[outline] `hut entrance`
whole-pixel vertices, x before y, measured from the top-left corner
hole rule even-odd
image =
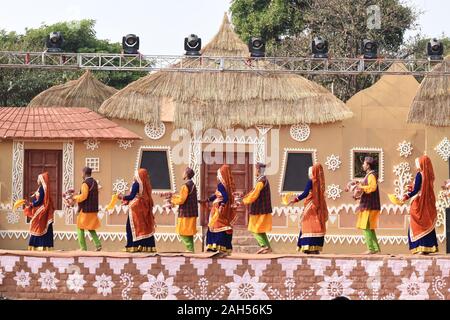
[[[204,199],[210,196],[215,192],[217,185],[217,170],[224,164],[228,164],[231,168],[236,187],[236,191],[239,192],[246,193],[250,191],[253,185],[253,168],[250,162],[251,157],[250,153],[239,153],[235,152],[231,153],[213,152],[203,152],[202,177],[202,198]],[[245,228],[248,223],[248,213],[246,207],[239,207],[238,212],[238,219],[235,225],[238,228]]]
[[[45,171],[49,172],[51,189],[51,196],[54,202],[55,209],[60,210],[62,206],[62,150],[25,150],[24,157],[24,193],[26,199],[37,190],[37,176]]]

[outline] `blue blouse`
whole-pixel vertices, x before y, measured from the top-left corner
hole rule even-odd
[[[44,198],[45,194],[43,186],[41,185],[39,188],[39,199],[37,199],[33,200],[32,205],[34,207],[38,207],[42,205],[44,201]]]
[[[217,188],[218,190],[221,194],[223,198],[223,200],[219,203],[225,205],[228,201],[228,194],[225,187],[222,183],[219,183]],[[214,194],[208,199],[211,203],[212,202],[215,200],[216,200],[217,196]]]
[[[300,201],[306,198],[309,194],[312,188],[312,181],[313,180],[309,179],[306,185],[305,189],[303,193],[297,197],[297,200]]]
[[[422,175],[419,171],[416,175],[415,179],[414,190],[412,192],[408,193],[408,197],[410,198],[413,197],[420,192],[422,183]]]
[[[130,201],[134,199],[135,198],[139,191],[139,184],[138,182],[134,182],[132,186],[130,194],[128,196],[124,196],[123,199],[123,200],[128,201]]]

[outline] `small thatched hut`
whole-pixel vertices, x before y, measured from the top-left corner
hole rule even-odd
[[[99,112],[111,118],[133,120],[148,123],[164,121],[173,121],[178,128],[190,128],[193,119],[201,120],[205,128],[225,129],[235,127],[248,128],[257,125],[290,125],[299,123],[318,124],[329,123],[344,120],[352,115],[343,102],[338,99],[323,87],[298,75],[291,74],[244,72],[156,72],[140,79],[105,101]],[[275,66],[267,62],[254,62],[244,59],[249,56],[247,47],[233,30],[226,13],[222,25],[218,33],[202,51],[204,57],[241,57],[240,66],[251,71],[251,63],[265,64],[267,68],[273,70]],[[193,62],[187,57],[182,65],[195,67],[197,60]],[[202,63],[209,63],[206,58]]]
[[[450,55],[445,58],[443,62],[435,66],[431,72],[431,74],[424,79],[421,84],[417,94],[412,104],[408,117],[408,123],[420,123],[431,126],[440,127],[450,127],[450,77],[445,75],[437,76],[432,74],[434,72],[441,72],[444,70],[450,70]]]
[[[88,108],[94,111],[97,111],[103,102],[117,92],[117,90],[102,83],[102,82],[95,78],[91,71],[87,70],[79,79],[69,81],[66,83],[49,88],[38,95],[29,103],[28,107],[77,107]]]

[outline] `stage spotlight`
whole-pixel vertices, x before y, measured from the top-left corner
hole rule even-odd
[[[202,43],[201,38],[194,34],[191,34],[187,37],[186,37],[184,41],[185,55],[190,56],[201,56]]]
[[[62,46],[64,41],[63,36],[61,32],[51,32],[47,38],[46,44],[47,48],[47,52],[62,52]]]
[[[316,36],[312,42],[312,49],[313,57],[316,58],[328,58],[328,41],[324,39],[320,36]]]
[[[378,46],[377,42],[368,39],[364,39],[362,42],[361,47],[361,51],[363,55],[364,59],[377,59],[378,55]]]
[[[126,54],[138,54],[139,52],[139,48],[140,42],[139,37],[138,37],[134,34],[129,34],[125,36],[124,36],[122,41],[122,45],[123,51]]]
[[[429,57],[430,60],[442,60],[443,58],[444,48],[443,43],[435,38],[434,38],[428,42],[427,49],[427,53]]]
[[[266,49],[264,40],[262,38],[258,37],[252,37],[249,41],[249,49],[251,56],[251,57],[255,57],[257,58],[261,57],[265,57],[265,49]]]

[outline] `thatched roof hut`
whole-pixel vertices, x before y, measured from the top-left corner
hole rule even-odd
[[[420,123],[432,126],[450,126],[450,77],[445,75],[438,76],[434,75],[430,75],[425,77],[420,86],[417,94],[411,106],[408,118],[408,123]],[[445,69],[450,70],[450,55],[445,58],[443,62],[437,65],[433,68],[432,72],[439,72]]]
[[[300,123],[319,124],[340,121],[351,117],[352,113],[345,104],[323,87],[298,75],[292,74],[245,72],[196,72],[162,71],[151,74],[132,83],[104,102],[99,111],[107,117],[145,122],[173,121],[177,127],[190,128],[194,120],[201,120],[204,128],[215,128],[224,129],[236,126],[241,127],[248,127],[256,125],[288,125]],[[218,34],[202,50],[203,56],[214,56],[249,57],[248,48],[234,31],[226,14]],[[185,58],[182,64],[194,66],[199,61]],[[247,59],[242,59],[241,66],[251,70],[252,66],[248,65]],[[206,58],[202,63],[208,63]],[[269,65],[272,70],[275,66]],[[270,62],[258,62],[266,64]]]
[[[88,108],[94,111],[97,111],[103,102],[117,92],[117,89],[107,86],[95,78],[92,73],[88,70],[77,80],[69,81],[66,83],[52,87],[42,92],[38,95],[29,103],[28,107],[77,107]]]

